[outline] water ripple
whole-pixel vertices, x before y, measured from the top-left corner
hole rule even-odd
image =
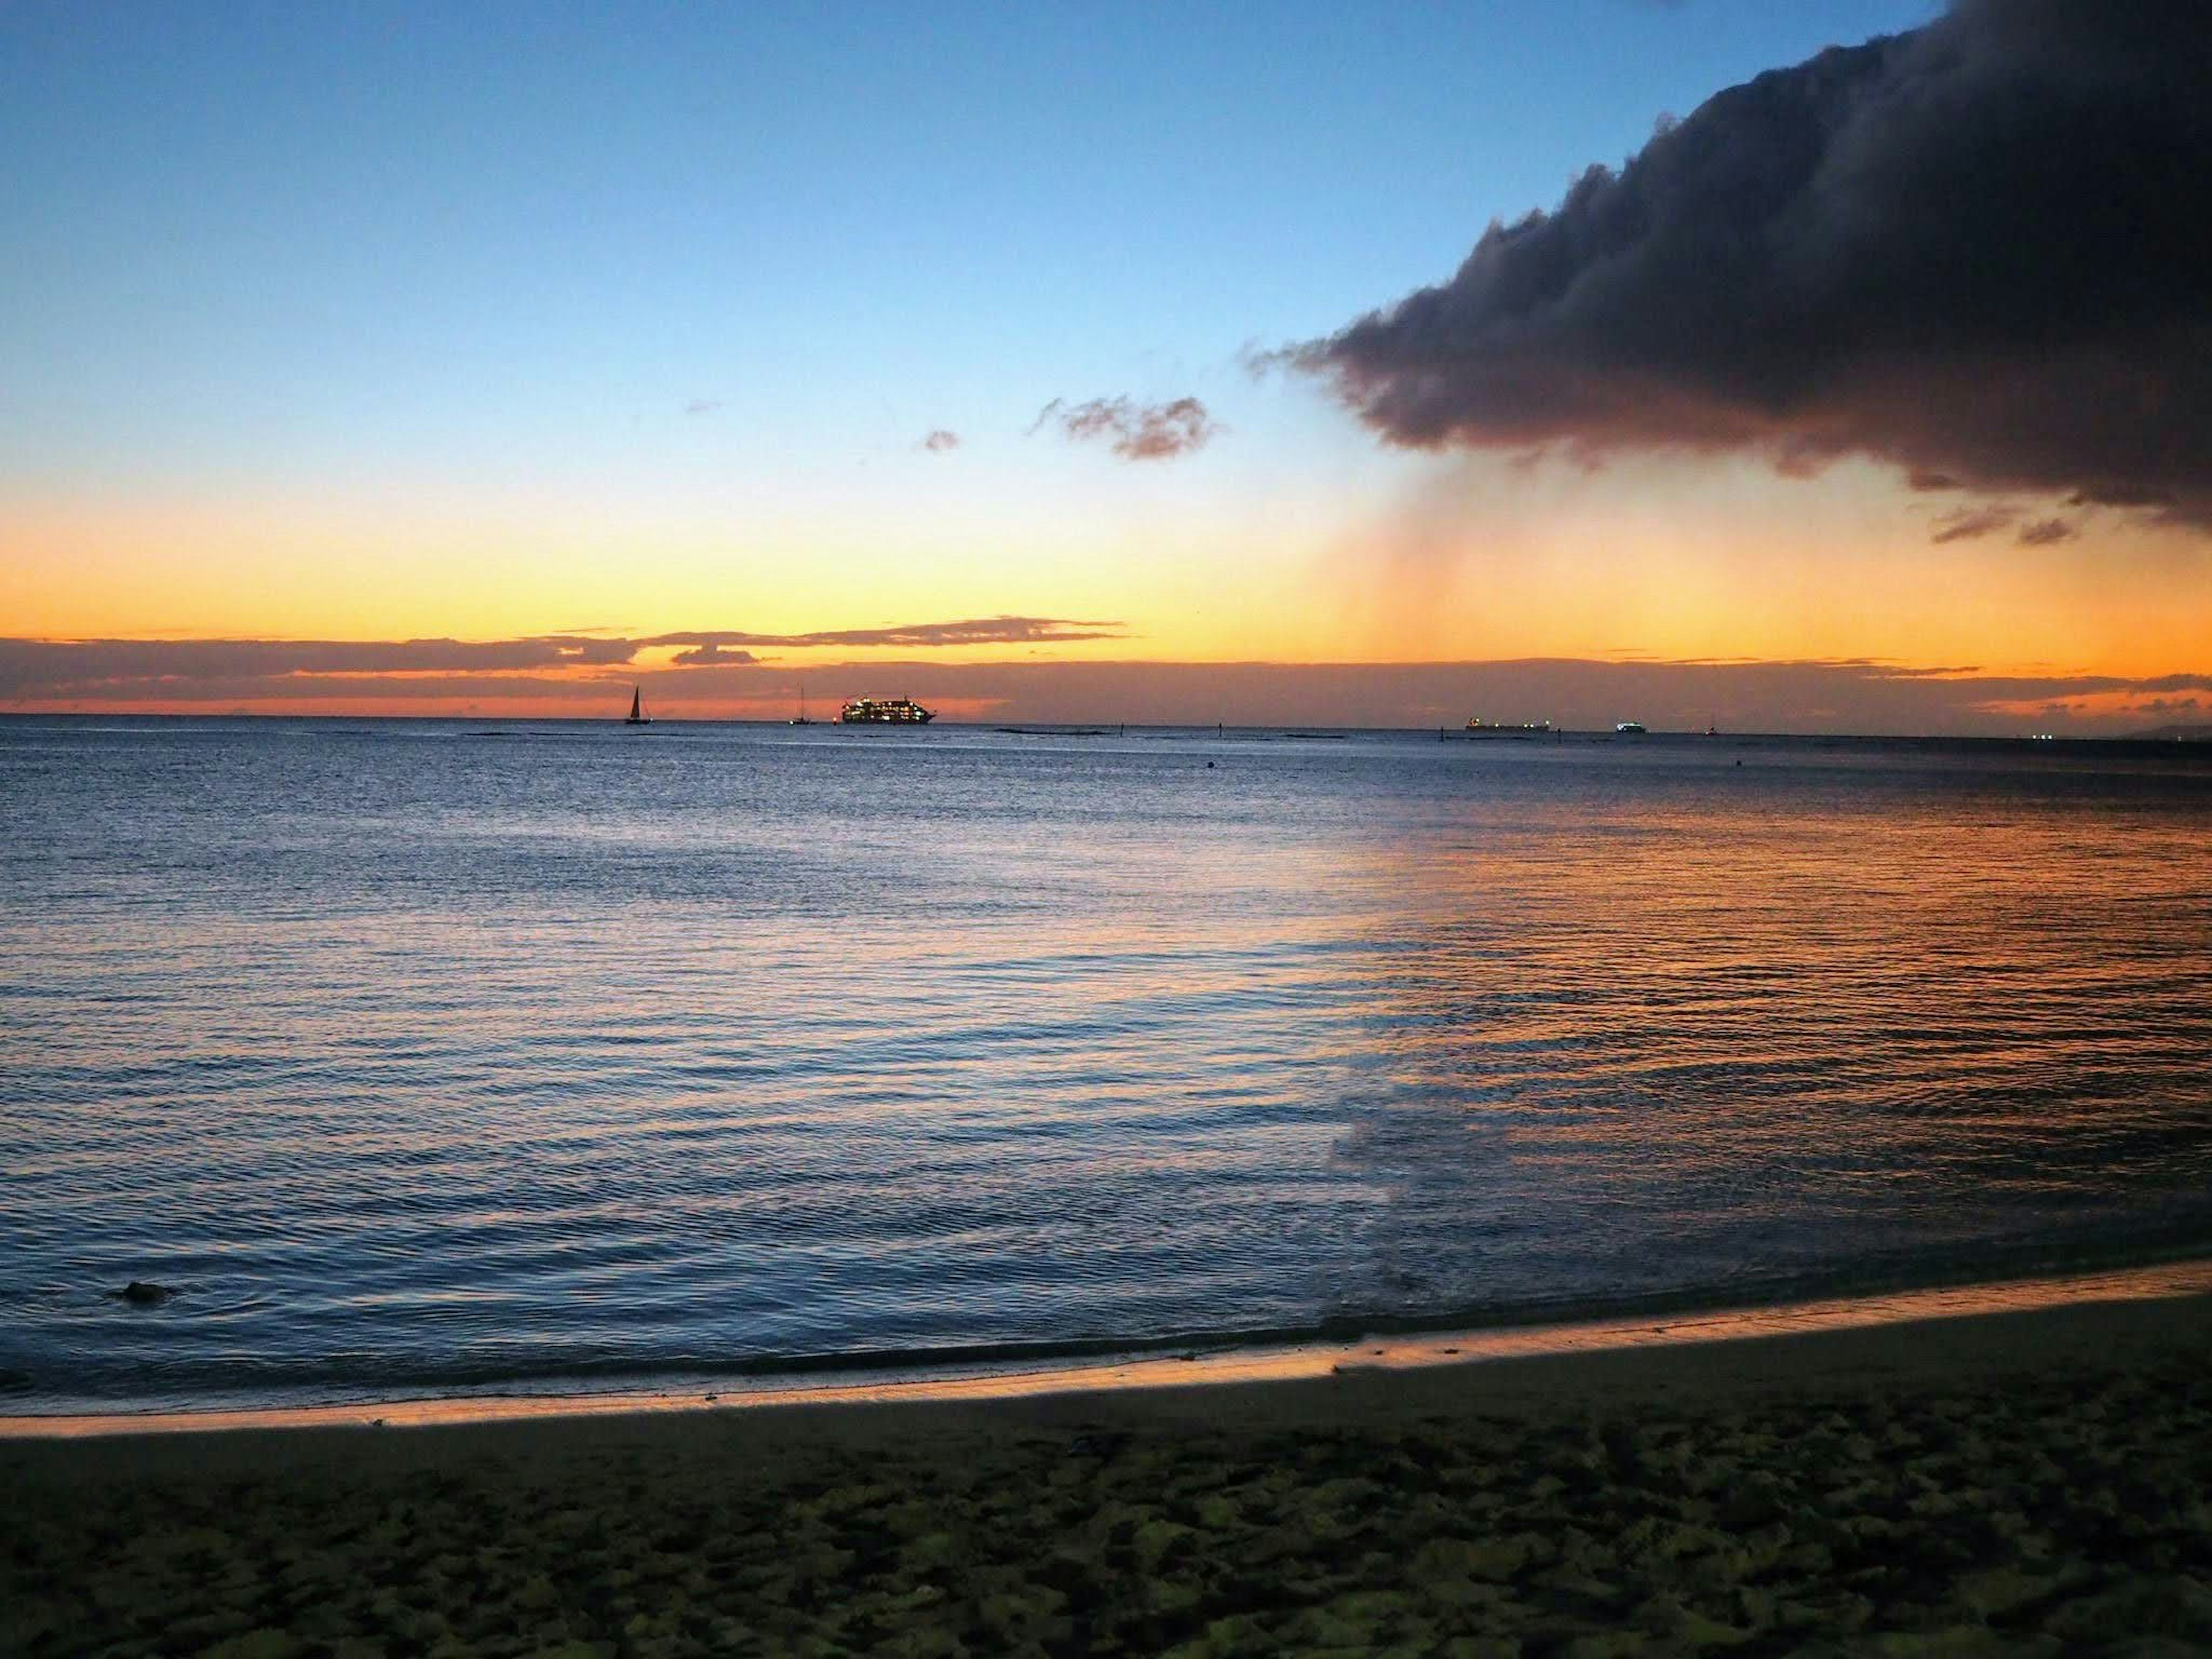
[[[1476,746],[1375,737],[1324,745],[902,733],[683,727],[650,745],[573,726],[518,728],[529,742],[460,744],[452,726],[0,720],[0,779],[14,831],[0,856],[0,1357],[12,1405],[206,1402],[346,1389],[470,1387],[856,1355],[1114,1341],[1939,1277],[2212,1241],[2212,775],[2184,756],[1814,744]],[[101,1294],[135,1277],[178,1292],[158,1310]]]

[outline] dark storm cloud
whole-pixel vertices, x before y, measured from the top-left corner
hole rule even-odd
[[[1058,398],[1045,405],[1030,429],[1031,434],[1049,424],[1072,441],[1109,441],[1113,452],[1122,459],[1135,461],[1173,459],[1204,447],[1220,429],[1200,399],[1188,396],[1158,404],[1137,404],[1126,397],[1092,399],[1073,406]]]
[[[1626,448],[1753,451],[1796,472],[1853,453],[1896,463],[1917,486],[2069,493],[2078,503],[2156,508],[2168,518],[2212,526],[2212,225],[2203,185],[2212,165],[2212,29],[2201,6],[2176,0],[1964,0],[1925,28],[1821,55],[1719,94],[1615,171],[1592,167],[1553,211],[1489,228],[1452,279],[1291,352],[1389,442],[1413,447],[1563,448],[1588,459]]]

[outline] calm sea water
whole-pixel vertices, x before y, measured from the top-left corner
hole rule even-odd
[[[0,734],[0,1409],[229,1402],[597,1382],[814,1362],[1033,1352],[1826,1290],[2212,1245],[2212,766],[2182,751],[1717,739],[1470,744],[1423,736],[1166,733],[1053,738],[969,730],[10,719]],[[159,1308],[103,1295],[135,1278],[175,1289]]]

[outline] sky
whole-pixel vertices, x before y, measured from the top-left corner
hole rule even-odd
[[[599,714],[640,684],[664,715],[773,717],[855,694],[924,696],[948,718],[1455,724],[1468,715],[1814,729],[2112,732],[2212,720],[2212,276],[2190,180],[2206,158],[2203,42],[2160,38],[2188,9],[1875,0],[1258,7],[78,4],[0,3],[0,708]]]

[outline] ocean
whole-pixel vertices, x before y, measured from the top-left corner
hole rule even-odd
[[[2180,746],[1668,737],[1440,742],[1435,734],[1136,730],[1082,736],[954,727],[10,717],[0,732],[0,1413],[143,1409],[592,1388],[836,1369],[968,1364],[1807,1297],[2212,1251],[2212,756]],[[172,1292],[144,1307],[112,1294],[135,1279]]]

